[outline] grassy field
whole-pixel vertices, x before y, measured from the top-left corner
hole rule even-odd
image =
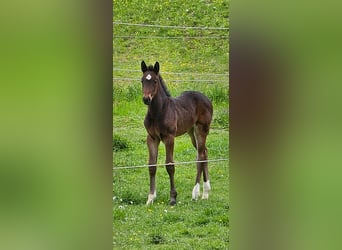
[[[207,144],[210,159],[228,158],[228,50],[228,38],[207,38],[228,36],[228,30],[201,30],[130,26],[114,23],[113,54],[113,166],[113,249],[229,249],[229,182],[228,161],[209,163],[209,171],[212,190],[208,200],[191,201],[191,192],[195,182],[196,164],[176,166],[175,182],[178,194],[176,206],[169,206],[169,181],[165,167],[159,167],[157,173],[157,199],[151,207],[145,205],[149,188],[148,168],[120,169],[121,167],[147,164],[148,156],[146,141],[146,133],[143,123],[147,108],[142,101],[140,63],[142,59],[149,64],[159,61],[162,75],[172,95],[176,96],[186,90],[197,90],[207,95],[213,102],[214,116]],[[228,19],[229,11],[228,1],[148,1],[144,0],[136,1],[113,0],[114,21],[139,24],[218,27],[229,27]],[[176,137],[174,162],[192,161],[196,159],[196,152],[187,136]],[[164,144],[159,146],[159,156],[158,163],[164,163],[165,157]],[[192,38],[199,35],[203,38]]]

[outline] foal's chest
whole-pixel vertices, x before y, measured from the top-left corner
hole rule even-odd
[[[155,119],[148,119],[146,118],[144,123],[146,130],[150,136],[154,139],[157,139],[161,140],[163,136],[162,135],[162,131],[163,129],[159,121]]]
[[[172,106],[170,106],[168,101],[168,103],[163,105],[161,109],[156,112],[149,110],[145,118],[144,124],[147,131],[150,136],[154,139],[164,140],[162,139],[166,137],[166,136],[171,135],[176,135],[177,127],[177,115]]]

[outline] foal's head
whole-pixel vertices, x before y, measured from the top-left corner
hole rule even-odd
[[[142,82],[143,97],[143,101],[146,105],[150,105],[153,99],[157,93],[159,88],[160,80],[158,73],[159,73],[159,64],[157,61],[153,67],[151,64],[148,68],[143,60],[141,64],[141,69],[143,73]]]

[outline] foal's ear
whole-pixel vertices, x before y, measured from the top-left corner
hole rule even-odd
[[[154,71],[157,75],[159,71],[159,62],[156,62],[154,66],[153,72]]]
[[[146,72],[147,70],[147,66],[143,60],[141,63],[141,68],[142,72]]]

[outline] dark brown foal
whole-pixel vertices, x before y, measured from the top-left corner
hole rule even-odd
[[[192,143],[197,150],[197,161],[205,161],[209,158],[206,146],[206,138],[209,132],[213,111],[212,105],[209,99],[201,93],[193,91],[185,91],[181,96],[174,98],[171,97],[162,78],[159,73],[159,63],[157,62],[152,66],[147,67],[144,61],[141,62],[141,68],[143,75],[142,79],[143,101],[148,107],[148,111],[144,120],[144,124],[148,134],[147,141],[149,156],[150,191],[148,197],[147,204],[152,204],[156,196],[156,186],[155,179],[158,154],[158,148],[161,140],[165,144],[166,154],[166,168],[170,178],[170,205],[175,205],[177,194],[174,181],[174,176],[175,170],[173,157],[174,145],[174,138],[185,133],[190,135]],[[202,173],[204,182],[202,199],[208,199],[210,188],[208,169],[208,162],[197,162],[197,173],[195,186],[192,193],[192,198],[197,200],[200,195],[200,181]]]

